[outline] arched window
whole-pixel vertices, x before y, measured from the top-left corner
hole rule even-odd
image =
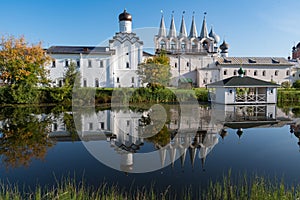
[[[99,80],[97,79],[95,79],[95,87],[99,87]]]
[[[160,43],[160,47],[161,49],[165,49],[166,48],[166,44],[165,41],[162,40]]]
[[[227,75],[227,70],[224,70],[224,75]]]
[[[237,70],[234,70],[233,75],[237,75]]]
[[[194,40],[192,42],[192,49],[195,50],[197,49],[197,42],[198,41]]]
[[[289,74],[289,70],[286,71],[286,76],[289,76],[290,72]]]
[[[262,76],[266,76],[266,72],[265,70],[262,72]]]
[[[275,72],[275,76],[278,76],[279,72],[277,69]]]
[[[172,40],[171,43],[171,48],[172,50],[176,49],[176,44],[174,40]]]
[[[257,70],[254,71],[254,76],[257,76]]]
[[[181,49],[184,50],[186,49],[186,43],[185,42],[181,42]]]

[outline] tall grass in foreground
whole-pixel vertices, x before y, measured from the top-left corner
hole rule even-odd
[[[91,187],[82,182],[77,185],[75,180],[67,179],[60,182],[57,182],[55,186],[46,188],[36,187],[34,191],[30,192],[21,191],[18,187],[10,184],[6,185],[4,183],[0,184],[0,199],[10,200],[13,199],[34,199],[38,200],[47,199],[74,199],[78,200],[91,199],[107,200],[124,199],[152,199],[192,199],[215,200],[239,199],[262,200],[280,200],[291,199],[295,200],[300,198],[300,185],[287,188],[282,181],[273,183],[265,178],[255,176],[249,179],[244,177],[238,179],[237,183],[233,183],[230,172],[228,176],[224,176],[222,181],[210,182],[206,189],[199,189],[198,191],[194,191],[190,188],[184,188],[181,194],[177,194],[168,187],[157,192],[153,187],[138,189],[131,189],[127,191],[116,186],[109,186],[105,184],[98,188]]]

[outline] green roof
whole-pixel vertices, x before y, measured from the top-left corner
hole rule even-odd
[[[184,83],[191,83],[194,81],[190,78],[181,78],[180,77],[179,82]]]
[[[215,82],[210,84],[207,84],[207,87],[252,87],[279,87],[279,85],[275,83],[269,82],[263,80],[257,79],[250,77],[246,76],[240,77],[242,76],[232,76],[234,77],[227,78],[220,81]]]

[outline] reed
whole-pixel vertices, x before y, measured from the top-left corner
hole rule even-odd
[[[18,186],[15,185],[0,183],[0,200],[31,199],[37,200],[56,199],[74,199],[78,200],[97,199],[101,200],[130,199],[152,199],[192,199],[215,200],[233,200],[237,199],[244,200],[255,200],[259,199],[270,200],[294,200],[300,198],[300,185],[289,187],[285,185],[283,180],[279,181],[271,181],[262,177],[256,176],[251,177],[241,176],[237,179],[233,179],[230,172],[226,175],[224,175],[221,181],[211,181],[206,188],[201,188],[197,191],[187,188],[182,190],[181,194],[175,193],[169,186],[159,191],[152,186],[148,189],[145,187],[126,190],[116,186],[109,186],[106,182],[97,188],[90,186],[83,181],[77,182],[70,178],[66,178],[59,181],[51,187],[44,188],[37,186],[34,191],[21,191]]]

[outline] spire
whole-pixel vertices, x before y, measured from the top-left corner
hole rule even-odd
[[[208,13],[204,12],[204,17],[202,25],[202,27],[200,35],[200,39],[204,38],[208,38],[208,33],[206,23],[206,14]]]
[[[194,18],[194,13],[196,12],[193,12],[192,22],[189,36],[190,38],[197,37],[198,33],[197,35],[197,31]]]
[[[163,11],[161,11],[162,15],[161,19],[160,26],[158,34],[158,36],[162,37],[166,37],[166,30],[164,20]]]
[[[171,37],[176,37],[176,31],[174,19],[173,13],[174,15],[174,11],[172,11],[172,18],[170,27],[169,34],[168,36]]]
[[[187,37],[186,27],[184,17],[185,11],[183,11],[182,19],[181,24],[179,35],[179,37]]]

